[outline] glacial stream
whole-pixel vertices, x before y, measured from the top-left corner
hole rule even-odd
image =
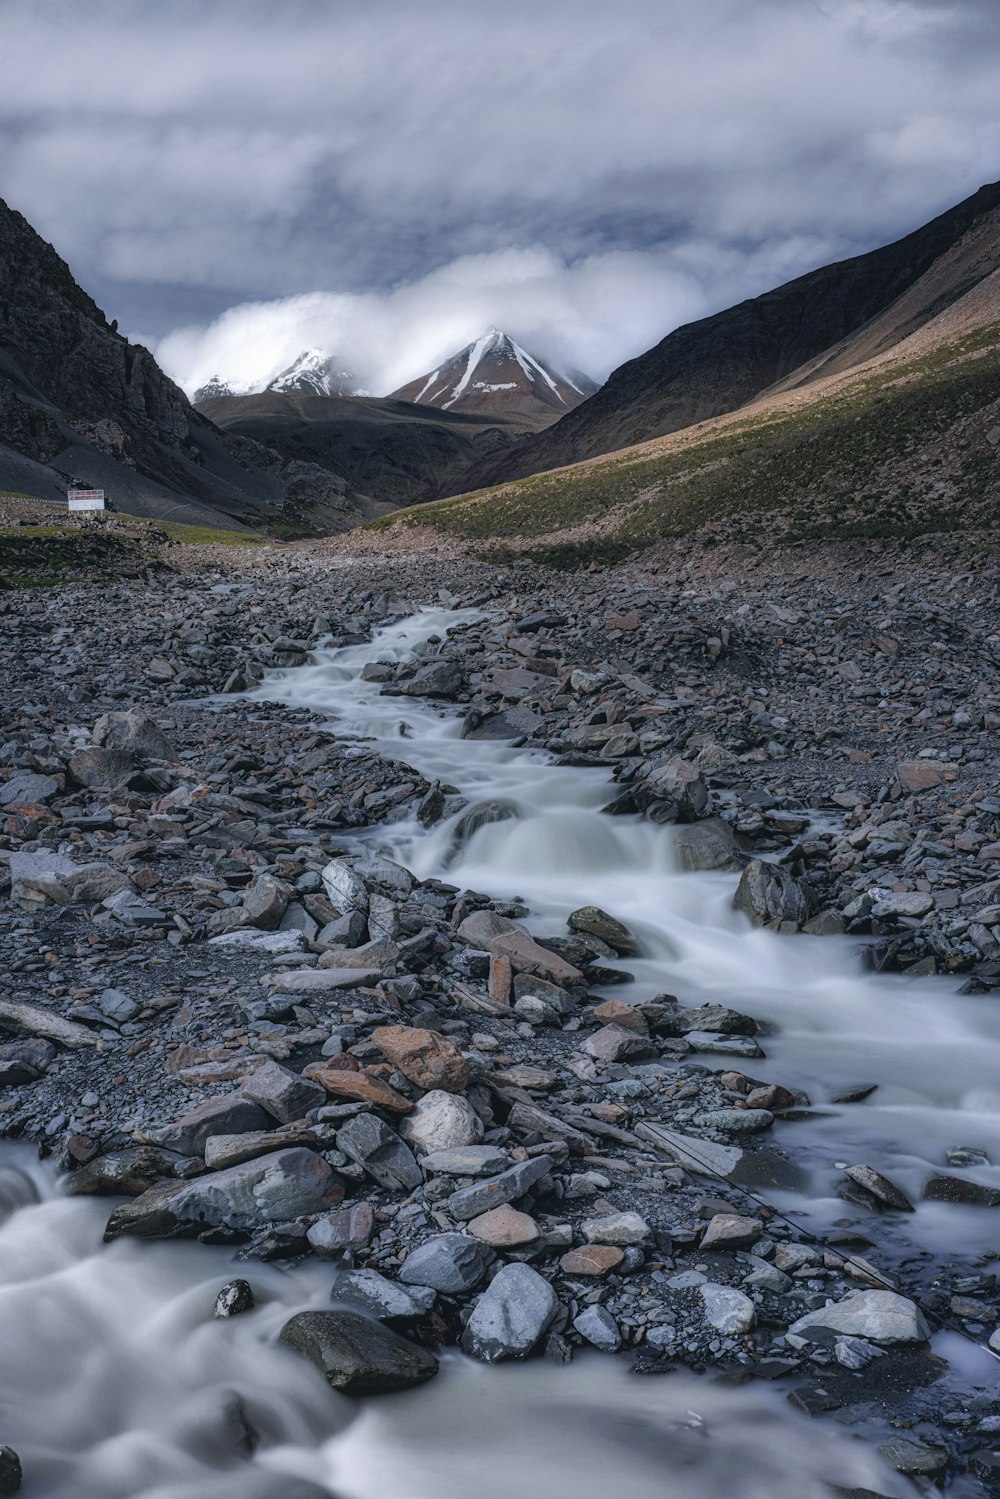
[[[777,1389],[677,1374],[644,1380],[628,1374],[625,1361],[593,1353],[560,1368],[539,1361],[490,1369],[450,1353],[438,1379],[416,1391],[357,1404],[329,1391],[313,1367],[273,1345],[274,1335],[292,1310],[329,1304],[330,1269],[312,1261],[295,1270],[249,1266],[258,1310],[224,1323],[211,1319],[214,1294],[234,1270],[226,1250],[184,1244],[100,1243],[108,1202],[59,1198],[52,1174],[20,1146],[0,1149],[0,1434],[23,1458],[26,1499],[474,1499],[602,1499],[615,1490],[637,1499],[828,1499],[834,1485],[902,1496],[915,1491],[885,1467],[860,1432],[797,1415]],[[923,1180],[946,1166],[948,1148],[973,1146],[1000,1163],[1000,1023],[989,999],[960,998],[947,980],[903,980],[864,973],[851,941],[755,932],[731,907],[735,875],[678,873],[673,863],[671,829],[601,814],[613,784],[602,770],[558,767],[541,751],[460,739],[460,718],[412,699],[388,697],[359,677],[365,662],[408,656],[474,616],[430,608],[381,630],[370,645],[315,652],[312,665],[271,676],[255,695],[319,710],[344,738],[354,736],[460,790],[468,801],[515,801],[519,818],[482,827],[456,855],[449,822],[431,830],[401,822],[365,836],[416,873],[526,902],[537,934],[563,933],[569,911],[597,903],[626,922],[640,938],[646,956],[627,965],[635,981],[614,994],[639,999],[668,991],[686,1004],[725,1001],[767,1022],[766,1060],[747,1064],[753,1073],[808,1092],[815,1108],[810,1118],[776,1126],[775,1140],[807,1169],[800,1190],[767,1196],[815,1232],[850,1219],[900,1260],[920,1252],[971,1254],[996,1244],[992,1211],[921,1202],[916,1213],[873,1220],[838,1198],[839,1162],[870,1162],[919,1199]],[[940,1346],[964,1382],[995,1390],[1000,1367],[955,1337]],[[847,1086],[874,1083],[878,1090],[862,1104],[831,1106],[828,1099]],[[1000,1188],[1000,1166],[985,1165],[970,1174]]]

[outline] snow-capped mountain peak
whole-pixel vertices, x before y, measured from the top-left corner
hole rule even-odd
[[[542,363],[502,330],[492,327],[433,371],[392,393],[395,398],[442,409],[511,415],[556,417],[573,408],[597,387],[584,377],[568,378]]]
[[[279,393],[348,396],[364,394],[354,372],[342,366],[337,358],[317,348],[304,350],[293,363],[267,383],[265,388]]]
[[[270,379],[254,383],[238,382],[215,375],[194,392],[192,399],[197,404],[230,396],[257,395],[269,391],[285,395],[360,396],[367,395],[355,373],[344,366],[337,357],[317,348],[311,348],[304,351],[288,366]]]

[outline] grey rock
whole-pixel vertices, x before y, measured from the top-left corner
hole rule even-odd
[[[474,1183],[453,1193],[447,1200],[448,1210],[454,1218],[467,1221],[497,1206],[516,1201],[552,1169],[552,1158],[546,1155],[520,1162],[497,1176]]]
[[[17,1453],[7,1445],[0,1444],[0,1495],[5,1496],[14,1495],[20,1491],[23,1479],[21,1463]]]
[[[343,859],[336,859],[327,864],[322,870],[321,875],[324,887],[332,905],[344,916],[356,911],[367,917],[368,909],[368,890],[364,881],[349,862]]]
[[[489,1246],[471,1236],[457,1233],[447,1233],[434,1236],[410,1251],[399,1272],[398,1278],[406,1284],[430,1287],[436,1291],[451,1295],[459,1295],[472,1290],[478,1285],[495,1261],[495,1254]]]
[[[59,782],[53,777],[28,771],[18,771],[11,779],[0,785],[0,806],[28,805],[43,804],[59,792]]]
[[[159,760],[176,763],[177,756],[173,747],[153,718],[140,707],[127,710],[103,714],[95,723],[92,736],[94,744],[109,749],[129,752],[145,760]]]
[[[403,1284],[389,1279],[372,1269],[358,1269],[337,1276],[330,1295],[336,1303],[352,1307],[380,1320],[411,1319],[425,1315],[434,1305],[436,1298],[434,1288]]]
[[[438,1372],[438,1360],[427,1350],[411,1343],[393,1330],[353,1311],[307,1311],[296,1314],[283,1326],[278,1339],[279,1343],[309,1359],[321,1372],[333,1388],[349,1395],[367,1395],[405,1389],[423,1383]]]
[[[845,1168],[845,1174],[849,1179],[869,1192],[887,1207],[906,1212],[914,1212],[913,1205],[903,1192],[891,1181],[872,1167],[864,1164],[859,1164]]]
[[[391,1191],[411,1191],[422,1183],[423,1175],[411,1150],[393,1130],[374,1114],[363,1113],[350,1120],[337,1134],[337,1148],[358,1164],[382,1187]]]
[[[212,1136],[248,1133],[267,1129],[272,1121],[259,1105],[239,1092],[207,1099],[168,1125],[137,1131],[138,1138],[144,1143],[160,1145],[184,1155],[193,1156],[203,1155],[206,1141]]]
[[[437,697],[452,699],[461,691],[464,679],[460,670],[454,663],[444,660],[433,662],[419,669],[413,678],[401,685],[397,690],[406,696],[423,697]]]
[[[535,1348],[554,1318],[559,1305],[555,1292],[544,1278],[528,1265],[515,1263],[503,1266],[479,1298],[467,1323],[461,1341],[462,1349],[472,1356],[489,1363],[525,1357]]]
[[[678,865],[682,870],[697,871],[730,869],[736,866],[736,857],[737,848],[734,834],[728,824],[717,818],[707,818],[700,822],[680,827],[675,835],[673,848]]]
[[[323,1087],[282,1066],[272,1059],[266,1059],[241,1081],[241,1089],[244,1095],[258,1104],[277,1122],[286,1123],[303,1118],[312,1109],[325,1104],[327,1096]]]
[[[139,1012],[141,1007],[138,1003],[120,990],[108,987],[95,998],[96,1006],[110,1019],[120,1024],[132,1020]]]
[[[710,806],[710,795],[706,784],[695,766],[678,757],[646,762],[633,785],[632,794],[636,807],[652,820],[658,822],[693,822],[706,815]]]
[[[491,1176],[503,1171],[509,1163],[509,1156],[498,1147],[487,1145],[471,1145],[465,1147],[443,1148],[432,1151],[423,1156],[420,1163],[425,1173],[461,1176]]]
[[[371,1242],[375,1229],[374,1212],[369,1202],[353,1202],[320,1217],[307,1230],[306,1239],[313,1250],[320,1258],[335,1257],[347,1252],[356,1252],[365,1249]]]
[[[80,785],[89,788],[114,788],[120,786],[137,771],[137,759],[131,752],[113,749],[90,748],[76,752],[68,761],[68,769],[72,779]]]
[[[573,1323],[574,1329],[588,1342],[602,1351],[615,1352],[621,1347],[622,1338],[619,1326],[610,1312],[598,1303],[587,1307],[576,1316]]]
[[[325,1161],[312,1150],[301,1147],[285,1150],[186,1182],[153,1188],[113,1211],[105,1232],[106,1241],[126,1235],[154,1239],[195,1236],[207,1229],[223,1226],[236,1231],[248,1232],[274,1222],[282,1223],[303,1216],[324,1212],[343,1197],[343,1185]]]
[[[696,1123],[704,1127],[734,1134],[755,1133],[771,1127],[774,1122],[774,1115],[765,1109],[751,1109],[721,1108],[703,1113],[697,1116]]]
[[[620,956],[635,956],[639,950],[638,942],[624,924],[598,907],[590,906],[573,911],[567,919],[567,924],[572,931],[594,936],[606,943]]]
[[[852,1293],[841,1300],[807,1313],[790,1326],[789,1334],[811,1341],[817,1341],[813,1334],[831,1332],[864,1338],[880,1344],[890,1344],[925,1341],[930,1335],[930,1329],[919,1307],[910,1299],[891,1291],[867,1290]]]
[[[215,1318],[229,1318],[254,1309],[255,1299],[249,1282],[244,1279],[236,1279],[229,1282],[220,1289],[215,1301],[213,1314]]]
[[[753,860],[744,870],[733,899],[734,907],[748,915],[755,925],[786,922],[801,925],[810,915],[809,903],[803,890],[793,876],[783,867],[760,860]]]

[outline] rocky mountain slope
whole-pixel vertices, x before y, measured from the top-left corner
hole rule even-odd
[[[598,392],[545,432],[524,441],[516,451],[482,464],[472,477],[483,486],[570,464],[663,435],[742,407],[775,386],[806,383],[854,367],[896,345],[957,301],[1000,266],[1000,182],[988,186],[900,241],[867,254],[819,269],[759,297],[674,331],[646,353],[618,368]]]
[[[741,410],[599,458],[399,514],[391,534],[413,540],[415,526],[453,537],[458,544],[492,556],[528,555],[561,565],[616,559],[667,538],[696,537],[708,542],[741,542],[757,547],[822,539],[909,538],[923,534],[992,533],[1000,484],[1000,271],[994,271],[892,348],[840,373],[804,370]],[[882,331],[873,323],[864,338],[876,342]]]
[[[294,462],[233,434],[223,433],[192,407],[181,390],[166,377],[146,348],[129,343],[74,280],[67,265],[18,213],[0,201],[0,489],[59,500],[72,482],[102,487],[118,510],[203,525],[311,522],[335,530],[380,511],[364,497],[355,495],[344,481],[315,466]]]
[[[393,392],[394,398],[446,410],[554,419],[575,407],[597,388],[587,376],[561,374],[547,367],[502,331],[494,328],[447,360],[443,365]]]
[[[259,394],[220,397],[202,402],[201,411],[226,431],[256,441],[284,455],[286,461],[316,464],[344,477],[351,487],[387,503],[412,505],[464,487],[464,476],[483,458],[513,446],[533,425],[529,418],[450,410],[390,398],[331,396],[279,392],[271,388]]]

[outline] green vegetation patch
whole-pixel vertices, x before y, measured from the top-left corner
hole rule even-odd
[[[552,565],[573,567],[592,561],[612,562],[659,540],[708,532],[724,540],[760,539],[762,517],[767,517],[769,539],[904,537],[989,523],[995,512],[1000,474],[1000,452],[985,442],[980,424],[968,421],[996,403],[1000,389],[1000,323],[925,356],[870,373],[840,391],[813,399],[806,390],[802,407],[751,414],[669,453],[625,450],[577,467],[536,475],[508,485],[411,508],[368,524],[374,529],[431,525],[497,560],[526,555]]]

